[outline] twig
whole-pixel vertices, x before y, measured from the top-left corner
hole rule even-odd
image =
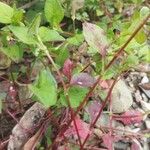
[[[30,2],[25,4],[26,5],[24,5],[18,8],[23,9],[27,9],[31,7],[39,1],[40,0],[34,0]]]
[[[104,108],[109,100],[109,98],[113,89],[114,86],[117,80],[118,79],[114,80],[113,84],[111,86],[109,91],[108,92],[107,96],[104,101],[101,108],[100,108],[99,112],[94,121],[91,125],[90,128],[94,127],[94,126],[99,118]],[[83,150],[83,148],[86,142],[90,135],[91,134],[88,134],[84,141],[82,145],[81,150]]]

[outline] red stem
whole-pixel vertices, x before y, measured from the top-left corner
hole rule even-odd
[[[103,103],[101,108],[100,108],[99,112],[94,121],[91,125],[90,128],[94,127],[102,112],[104,108],[109,100],[109,98],[113,89],[114,86],[116,82],[116,80],[114,80],[113,84],[112,84],[110,89],[107,95],[107,97],[106,97],[104,102]],[[83,150],[83,148],[90,135],[91,134],[88,134],[84,141],[82,145],[81,150]]]

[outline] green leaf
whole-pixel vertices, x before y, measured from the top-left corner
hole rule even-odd
[[[131,54],[127,56],[126,60],[126,64],[130,67],[137,65],[139,61],[138,62],[138,58],[139,57],[135,56],[135,54]]]
[[[114,78],[117,73],[118,72],[116,68],[115,70],[114,67],[110,67],[112,68],[106,70],[102,76],[103,81],[104,80],[111,79],[113,76]]]
[[[0,3],[0,23],[5,23],[6,24],[11,23],[11,19],[13,15],[14,10],[13,12],[13,10],[14,9],[9,6],[1,2]]]
[[[145,6],[141,8],[140,13],[140,17],[142,18],[149,14],[150,13],[150,9],[147,7]]]
[[[28,28],[23,26],[14,26],[10,25],[9,28],[18,39],[22,42],[26,44],[36,44],[36,40],[28,33]]]
[[[88,89],[87,88],[83,88],[78,86],[79,87],[72,87],[69,89],[69,93],[70,101],[72,107],[78,107],[83,100],[86,95],[88,91]]]
[[[144,43],[147,39],[147,38],[143,30],[141,30],[136,34],[135,38],[136,42],[140,43],[140,44]]]
[[[45,13],[46,18],[49,23],[52,23],[50,24],[54,27],[57,27],[62,20],[64,16],[64,11],[61,5],[59,0],[46,0],[45,5],[44,11]]]
[[[83,40],[84,42],[84,38],[83,34],[74,34],[76,35],[67,39],[67,40],[69,44],[79,46],[81,43],[82,45]]]
[[[65,61],[69,56],[69,51],[66,46],[61,49],[59,51],[58,57],[55,58],[57,59],[55,59],[57,64],[61,66],[62,67],[63,66]]]
[[[32,10],[34,9],[30,9],[26,12],[25,16],[25,20],[29,23],[32,22],[35,17],[37,14],[38,13],[40,12],[36,10],[38,9],[34,10],[36,9]]]
[[[133,3],[137,4],[141,4],[142,2],[142,0],[132,0]]]
[[[22,58],[23,54],[23,50],[18,47],[20,46],[16,45],[11,45],[13,46],[5,47],[1,48],[0,50],[6,55],[10,58],[17,63],[18,63],[21,58]]]
[[[49,70],[48,69],[46,70],[41,70],[41,71],[35,83],[36,84],[30,85],[29,84],[29,88],[33,93],[34,94],[35,94],[41,103],[42,103],[47,107],[48,107],[52,106],[56,104],[57,96],[57,84],[54,78]]]
[[[34,35],[38,35],[40,23],[41,21],[41,13],[38,13],[33,20],[29,27],[28,32],[29,34]]]
[[[150,63],[150,46],[148,44],[144,46],[140,49],[139,48],[138,55],[140,58],[141,56],[141,60],[145,62]]]
[[[20,24],[23,18],[23,13],[25,12],[21,9],[14,9],[14,13],[11,19],[13,24],[18,25]]]
[[[70,100],[71,107],[75,108],[78,107],[83,100],[86,95],[88,91],[88,89],[87,88],[83,88],[78,86],[73,86],[75,87],[71,87],[68,92],[68,93]],[[66,106],[68,106],[68,104],[64,95],[62,94],[60,99],[62,104]]]
[[[54,30],[50,30],[49,28],[45,27],[40,27],[39,30],[39,35],[41,38],[43,42],[50,41],[64,41],[65,40],[61,35],[60,36],[58,32]]]

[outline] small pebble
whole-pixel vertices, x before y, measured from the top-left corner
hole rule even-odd
[[[135,102],[133,102],[132,107],[135,109],[139,107]]]
[[[141,94],[144,101],[147,102],[148,102],[148,100],[147,96],[143,93]]]
[[[114,148],[120,150],[127,150],[127,147],[129,147],[129,143],[121,142],[117,142],[115,143],[114,144]]]
[[[124,130],[127,131],[129,132],[127,132],[125,132],[124,135],[129,135],[131,133],[128,133],[133,131],[131,130],[133,129],[129,126],[125,126]]]
[[[101,130],[97,128],[96,127],[93,131],[95,135],[96,135],[100,138],[101,138],[103,134]]]
[[[132,77],[132,81],[137,81],[137,76],[132,76],[131,79]]]
[[[148,120],[145,120],[145,124],[147,129],[150,129],[150,119],[146,119]]]
[[[134,72],[136,71],[132,72],[131,71],[130,75],[139,75],[139,72]]]
[[[142,129],[139,128],[136,128],[132,129],[132,132],[137,133]]]
[[[132,82],[129,82],[129,85],[132,89],[134,86]]]
[[[144,72],[141,72],[140,75],[142,77],[146,76],[148,75]]]
[[[127,82],[131,82],[131,78],[129,77],[127,77],[126,80]]]
[[[148,103],[144,101],[140,101],[142,108],[145,112],[148,111],[150,111],[150,103]]]
[[[122,136],[120,135],[124,135],[125,130],[124,132],[124,126],[122,125],[120,126],[115,127],[116,131],[115,132],[116,134]]]
[[[150,148],[148,138],[143,138],[144,141],[143,144],[144,142],[143,146],[143,150],[148,150]]]
[[[133,100],[132,93],[129,88],[126,84],[124,80],[119,80],[115,85],[112,91],[112,109],[113,113],[120,113],[125,112],[132,106]]]
[[[149,80],[147,76],[144,76],[141,81],[142,84],[150,82],[149,81]]]
[[[134,93],[136,102],[140,102],[142,99],[141,95],[139,90],[136,90],[135,95]]]

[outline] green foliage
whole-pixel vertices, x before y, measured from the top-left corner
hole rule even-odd
[[[49,28],[42,26],[39,28],[39,35],[41,38],[43,42],[52,41],[64,41],[65,40],[57,31],[49,29]]]
[[[57,84],[54,78],[51,73],[48,69],[44,69],[46,70],[41,70],[41,71],[37,79],[34,84],[30,85],[29,84],[29,88],[33,93],[34,94],[35,94],[40,102],[44,104],[45,108],[46,106],[47,108],[56,104],[57,96]]]
[[[8,47],[2,47],[0,50],[6,55],[10,58],[15,62],[18,63],[21,59],[23,56],[23,50],[17,45],[12,45]]]
[[[16,26],[10,25],[9,28],[13,33],[19,40],[20,41],[26,44],[36,44],[36,40],[29,34],[28,29],[27,27],[23,26]]]
[[[11,20],[13,16],[14,11],[13,8],[12,8],[9,6],[1,2],[0,3],[0,23],[4,23],[7,24],[11,23]]]
[[[136,42],[140,43],[138,44],[144,44],[142,43],[146,42],[147,38],[143,30],[142,30],[140,31],[139,31],[135,37]]]
[[[36,15],[29,27],[28,32],[28,33],[32,35],[36,35],[37,36],[39,32],[39,29],[41,21],[41,13],[40,13]]]
[[[87,90],[89,89],[78,86],[74,86],[70,88],[68,92],[68,94],[70,101],[71,107],[75,108],[78,107],[83,100],[83,98],[87,95],[85,94],[89,91]],[[68,101],[67,101],[65,96],[63,95],[65,94],[61,94],[60,100],[61,102],[64,106],[68,106]]]
[[[45,6],[44,10],[47,21],[54,27],[58,27],[59,24],[62,20],[64,16],[64,11],[61,5],[59,0],[46,0],[45,5]]]
[[[69,56],[69,52],[67,48],[67,46],[63,46],[65,47],[59,48],[57,51],[59,52],[56,52],[57,57],[56,58],[56,62],[58,65],[63,66],[63,65],[65,61]]]
[[[21,24],[22,20],[23,20],[23,16],[24,12],[22,9],[14,9],[13,15],[11,19],[12,24],[17,25]]]
[[[150,8],[149,8],[145,6],[141,8],[140,13],[140,17],[143,17],[149,14],[150,12]]]
[[[139,62],[139,61],[138,57],[134,54],[130,54],[130,56],[129,54],[125,60],[123,67],[124,70],[128,70],[126,69],[136,66]]]
[[[144,61],[145,62],[150,63],[150,46],[149,45],[145,45],[141,47],[140,50],[139,52],[138,50],[138,55],[140,59],[140,61]]]
[[[72,37],[68,38],[67,41],[69,44],[79,46],[84,40],[83,34],[79,33],[81,34],[76,34]]]
[[[112,78],[116,76],[118,72],[118,71],[114,66],[104,72],[102,75],[102,79],[105,80],[107,80]]]
[[[87,88],[77,87],[71,87],[69,90],[68,94],[69,94],[71,106],[74,107],[78,107],[83,100],[83,98],[87,95],[85,94],[89,91],[88,90]]]

